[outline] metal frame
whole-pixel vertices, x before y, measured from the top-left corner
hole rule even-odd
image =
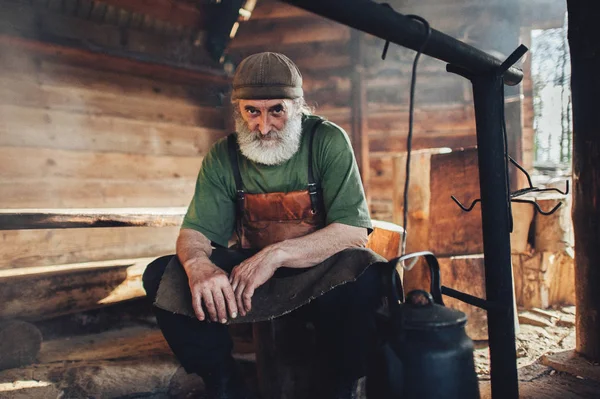
[[[528,50],[523,45],[504,62],[438,31],[432,30],[427,47],[422,53],[449,63],[447,71],[457,73],[471,81],[473,86],[477,135],[486,285],[486,299],[477,298],[442,286],[442,292],[447,295],[454,296],[486,309],[488,313],[492,392],[494,398],[515,399],[519,397],[516,360],[514,310],[513,299],[513,282],[511,266],[510,233],[512,226],[508,170],[508,159],[504,128],[504,84],[516,86],[523,78],[522,71],[512,65]],[[425,33],[425,26],[392,10],[388,6],[367,0],[281,0],[391,42],[418,51]]]

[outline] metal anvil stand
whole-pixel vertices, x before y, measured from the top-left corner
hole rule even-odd
[[[477,135],[486,285],[486,299],[477,298],[443,286],[442,293],[487,310],[488,316],[492,395],[495,399],[518,399],[518,394],[513,299],[513,284],[511,268],[510,233],[512,229],[512,221],[508,174],[508,159],[504,127],[504,84],[516,85],[523,79],[522,71],[512,66],[528,50],[522,45],[504,62],[436,30],[432,30],[428,43],[423,53],[449,63],[447,70],[469,79],[473,86]],[[391,42],[417,51],[422,43],[426,33],[424,25],[371,0],[282,0],[286,2]]]

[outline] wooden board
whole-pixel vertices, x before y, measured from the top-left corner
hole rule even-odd
[[[202,85],[192,83],[186,84],[162,81],[138,75],[92,68],[66,62],[42,55],[35,51],[17,48],[15,49],[5,48],[0,55],[0,65],[2,69],[2,76],[6,76],[12,80],[18,80],[23,84],[37,84],[41,89],[48,88],[74,88],[129,98],[139,101],[168,101],[174,105],[180,103],[198,105],[216,105],[220,102],[209,96],[213,92],[227,89],[227,83],[216,84],[206,83]]]
[[[225,136],[225,132],[221,130],[177,125],[166,123],[147,122],[103,115],[90,115],[37,108],[29,108],[11,105],[0,105],[0,146],[37,147],[100,152],[119,152],[160,155],[194,156],[198,154],[203,155],[218,138]]]
[[[0,198],[0,208],[82,208],[87,207],[96,208],[119,207],[159,207],[184,206],[188,205],[194,191],[194,179],[162,179],[140,180],[102,179],[84,179],[54,178],[50,180],[43,178],[28,178],[26,179],[3,179],[0,183],[0,190],[3,194]]]
[[[76,151],[22,147],[0,147],[0,178],[8,180],[15,179],[46,179],[50,181],[55,178],[65,178],[85,181],[97,179],[113,180],[167,180],[172,179],[185,181],[191,185],[195,184],[196,177],[201,166],[203,157],[199,156],[186,157],[182,156],[161,156],[134,154]]]
[[[108,260],[158,256],[175,253],[175,242],[179,231],[179,227],[164,227],[160,228],[140,227],[119,227],[119,228],[85,229],[26,230],[6,231],[0,231],[0,271],[12,269]]]
[[[44,85],[33,81],[34,76],[26,75],[16,79],[10,75],[6,76],[0,75],[0,103],[62,111],[92,115],[103,115],[150,122],[167,123],[175,125],[183,125],[187,128],[197,126],[216,129],[223,129],[223,117],[221,108],[195,105],[192,98],[186,103],[177,99],[171,102],[168,98],[160,100],[130,97],[106,91],[89,89],[78,86],[58,86]]]

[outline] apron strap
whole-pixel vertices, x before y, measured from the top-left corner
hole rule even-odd
[[[243,215],[244,205],[244,200],[245,200],[242,180],[238,162],[238,145],[235,133],[231,133],[227,139],[229,157],[232,169],[236,187],[236,204],[237,220],[241,220],[241,216]]]
[[[314,124],[311,130],[310,135],[309,149],[308,156],[308,190],[310,197],[311,202],[311,206],[313,214],[318,212],[319,207],[319,200],[318,189],[317,184],[314,178],[312,160],[313,162],[313,143],[315,134],[318,128],[324,121],[324,119],[320,118]]]

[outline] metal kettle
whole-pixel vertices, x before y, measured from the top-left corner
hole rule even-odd
[[[401,282],[395,266],[396,262],[390,262],[391,283],[389,287],[387,312],[380,313],[379,324],[382,339],[375,354],[370,362],[367,378],[367,398],[375,399],[480,399],[479,388],[473,360],[473,341],[465,334],[466,314],[443,306],[439,269],[439,265],[434,255],[429,252],[421,252],[400,257],[396,261],[405,261],[410,258],[424,257],[429,267],[431,275],[431,292],[416,290],[409,293],[404,301]]]

